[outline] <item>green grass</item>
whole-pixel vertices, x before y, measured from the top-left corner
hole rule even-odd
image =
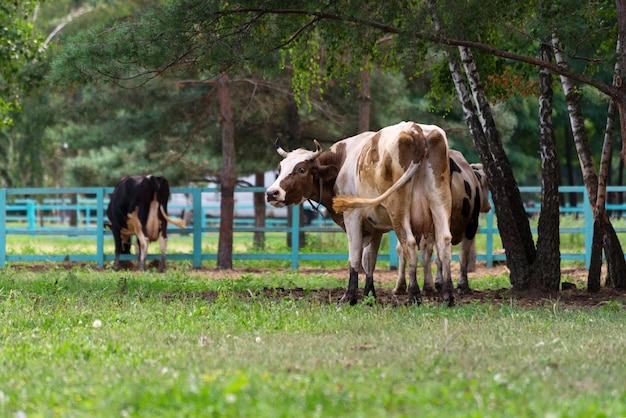
[[[288,298],[267,298],[253,291],[265,287],[300,287],[308,289],[346,285],[323,274],[247,273],[233,280],[215,280],[195,270],[170,269],[166,274],[96,271],[85,268],[62,270],[52,265],[46,270],[32,272],[9,267],[0,271],[0,416],[57,417],[65,416],[192,417],[202,416],[291,417],[389,417],[394,416],[457,417],[613,417],[626,415],[626,325],[622,303],[615,302],[593,310],[566,309],[554,301],[541,308],[523,309],[512,300],[502,305],[485,303],[445,308],[430,303],[416,308],[359,304],[352,307]],[[508,281],[507,277],[472,280],[476,289]],[[201,297],[207,291],[217,292],[212,300]]]
[[[6,254],[43,254],[47,255],[70,254],[96,254],[96,242],[94,237],[58,236],[45,236],[7,235]],[[266,233],[265,249],[261,249],[253,247],[253,234],[236,232],[234,236],[233,253],[265,253],[288,254],[292,251],[288,246],[285,233]],[[306,236],[306,245],[299,251],[303,253],[347,253],[347,238],[344,232],[308,232]],[[581,253],[585,251],[584,233],[561,233],[560,248],[562,254]],[[168,254],[189,254],[193,252],[193,240],[191,235],[179,235],[171,233],[168,240]],[[288,268],[291,266],[291,260],[234,260],[234,267]],[[202,238],[202,252],[215,254],[218,250],[218,233],[205,233]],[[299,261],[301,267],[321,267],[334,268],[346,266],[347,260],[331,261]],[[561,228],[584,228],[584,219],[564,214],[560,221]],[[478,233],[476,237],[476,252],[483,255],[486,251],[486,235]],[[106,236],[104,250],[106,254],[112,254],[114,250],[112,236]],[[500,237],[496,234],[493,241],[493,252],[504,253]],[[380,254],[389,254],[389,239],[386,233],[381,244]],[[626,219],[611,219],[615,228],[626,229]],[[158,243],[152,243],[149,248],[151,255],[159,252]],[[530,219],[530,226],[536,230],[538,222],[538,215]],[[486,219],[483,215],[480,219],[482,231],[486,229]],[[626,232],[618,232],[619,240],[626,240]],[[215,262],[204,262],[205,266],[215,266]],[[459,248],[455,245],[452,252],[458,255]],[[388,263],[382,262],[379,267],[387,267]],[[535,243],[538,235],[534,233]]]

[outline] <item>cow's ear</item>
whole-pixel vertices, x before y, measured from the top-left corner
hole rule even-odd
[[[333,165],[325,165],[327,166],[322,166],[318,167],[318,175],[325,181],[331,180],[337,177],[339,171],[337,166]]]

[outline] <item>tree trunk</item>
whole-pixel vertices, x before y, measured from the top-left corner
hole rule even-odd
[[[615,117],[615,105],[613,101],[610,101],[607,113],[607,117],[598,184],[598,194],[596,207],[597,213],[596,218],[601,221],[599,230],[607,260],[607,271],[606,286],[622,288],[626,287],[626,263],[621,245],[612,226],[608,215],[606,211],[606,189],[608,182],[612,150],[612,146]],[[613,86],[618,83],[620,72],[620,60],[615,63]],[[618,39],[617,48],[618,55],[620,50],[620,43]],[[596,287],[599,289],[599,282]]]
[[[486,173],[496,212],[499,231],[506,254],[511,283],[515,290],[527,290],[534,274],[534,262],[536,258],[536,252],[529,223],[517,184],[513,175],[510,163],[503,149],[499,135],[491,114],[491,110],[478,74],[472,54],[467,48],[458,47],[478,110],[478,116],[457,61],[449,56],[449,65],[460,101],[463,107],[468,125],[472,133],[473,141]]]
[[[593,291],[599,289],[602,259],[602,252],[597,248],[604,248],[608,269],[610,276],[609,283],[625,280],[620,278],[623,273],[625,267],[623,254],[619,240],[605,210],[604,191],[599,194],[599,184],[606,184],[608,169],[603,172],[604,178],[596,173],[593,157],[584,125],[584,119],[578,91],[571,79],[561,76],[561,81],[566,99],[572,131],[583,175],[583,181],[587,191],[594,215],[594,233],[592,246],[591,263],[588,279],[588,290]],[[552,44],[558,66],[567,70],[569,66],[558,38],[553,37]],[[605,147],[609,146],[605,137]],[[620,83],[617,76],[615,83]]]
[[[584,184],[587,190],[592,207],[595,207],[597,195],[597,175],[593,161],[593,157],[584,123],[584,119],[580,102],[579,90],[575,86],[572,80],[566,77],[560,77],[566,99],[568,112],[575,145],[582,172]],[[560,42],[557,38],[553,38],[552,43],[557,64],[563,69],[567,69],[569,65],[561,47]]]
[[[288,140],[289,149],[294,149],[302,145],[301,140],[302,133],[301,132],[299,113],[297,103],[291,94],[287,98],[287,119],[288,127],[287,127],[289,135]],[[287,226],[292,227],[292,217],[295,206],[288,206],[287,211]],[[300,249],[306,246],[306,237],[304,232],[299,232],[299,249]],[[300,211],[300,226],[304,226],[304,214],[302,204],[296,207],[298,207]],[[286,242],[287,248],[291,248],[292,238],[292,233],[286,233]]]
[[[220,217],[219,239],[217,259],[217,267],[221,269],[232,269],[233,234],[234,216],[234,191],[236,180],[235,161],[234,128],[232,111],[230,97],[230,80],[227,73],[221,73],[217,79],[218,90],[217,94],[219,107],[222,138],[222,163]]]
[[[364,68],[360,74],[359,104],[359,120],[358,133],[365,132],[370,130],[370,107],[371,103],[370,74],[369,70]]]
[[[622,145],[622,149],[620,155],[623,162],[626,162],[626,82],[624,81],[626,68],[626,0],[616,0],[617,21],[618,25],[617,50],[617,64],[619,67],[618,79],[614,80],[614,84],[618,89],[617,97],[613,97],[617,106],[620,117],[620,122]]]
[[[556,144],[553,131],[552,114],[553,92],[552,88],[553,80],[552,74],[546,68],[540,68],[539,124],[540,140],[540,151],[542,166],[542,186],[541,209],[538,224],[537,257],[536,267],[537,277],[541,284],[548,289],[558,292],[560,285],[560,245],[559,222],[560,208],[558,187],[559,181],[558,161],[556,153]],[[551,61],[551,49],[548,44],[542,43],[540,48],[541,60]]]
[[[253,195],[253,199],[255,222],[255,227],[260,228],[265,228],[266,224],[266,209],[265,192],[255,192]],[[265,235],[264,231],[254,231],[253,241],[254,247],[260,249],[264,249]],[[264,172],[257,172],[255,175],[255,187],[265,187],[264,180],[265,177]]]
[[[574,178],[573,157],[572,151],[573,139],[568,136],[569,130],[566,129],[565,150],[566,164],[566,168],[568,183],[569,186],[574,186],[576,182]],[[568,202],[571,207],[577,207],[577,198],[576,193],[568,193]]]

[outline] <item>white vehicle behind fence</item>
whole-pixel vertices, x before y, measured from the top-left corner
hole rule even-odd
[[[168,213],[183,218],[189,224],[193,224],[193,198],[191,194],[177,193],[173,193],[168,204]],[[205,218],[220,218],[220,208],[221,194],[219,190],[219,184],[209,181],[202,187],[216,188],[217,190],[213,192],[202,192],[201,197]],[[235,204],[234,215],[235,218],[254,218],[254,204],[253,200],[254,192],[250,191],[236,191],[234,195]],[[272,184],[276,178],[276,172],[272,171],[265,172],[264,186],[255,186],[255,176],[253,175],[238,179],[238,185],[254,187],[266,187]],[[319,217],[325,218],[326,210],[323,206],[319,208],[321,214],[318,214],[308,201],[303,204],[305,215],[305,223],[308,224],[313,220]],[[266,203],[266,217],[270,218],[287,219],[288,208],[276,208]]]

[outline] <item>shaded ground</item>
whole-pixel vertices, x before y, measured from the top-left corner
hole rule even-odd
[[[456,305],[475,303],[510,303],[520,306],[556,306],[578,308],[588,308],[599,307],[616,302],[626,310],[626,289],[615,289],[603,287],[597,293],[589,293],[586,289],[587,270],[583,268],[563,267],[562,272],[562,281],[575,284],[575,288],[552,293],[543,291],[516,292],[508,288],[473,290],[471,294],[457,296]],[[308,290],[297,288],[267,288],[261,291],[241,291],[241,298],[253,298],[261,293],[270,298],[280,299],[289,298],[298,300],[303,298],[320,303],[334,304],[343,295],[345,287]],[[408,303],[406,295],[394,295],[391,290],[396,279],[396,271],[381,269],[376,271],[376,299],[379,304],[396,306]],[[193,272],[209,279],[236,279],[247,273],[264,273],[262,269],[245,269],[221,270],[214,268],[204,268]],[[477,263],[477,269],[470,274],[470,287],[473,278],[508,275],[508,268],[504,265],[496,265],[488,270],[483,263]],[[298,271],[303,274],[323,273],[329,276],[347,280],[347,269],[311,269],[303,268]],[[51,264],[29,264],[13,265],[14,269],[26,269],[32,271],[43,271],[51,268]],[[218,292],[207,291],[197,295],[208,300],[213,300],[218,296]],[[80,263],[68,263],[64,264],[54,264],[55,267],[71,269]],[[423,296],[423,302],[439,303],[437,297]],[[458,263],[454,263],[452,267],[453,277],[458,277]],[[361,280],[359,292],[359,302],[363,297]],[[90,264],[91,269],[98,269]]]
[[[600,291],[595,293],[589,293],[585,287],[588,271],[583,268],[562,268],[562,281],[575,284],[576,288],[553,293],[542,291],[518,292],[506,288],[473,290],[471,294],[465,295],[457,295],[456,300],[457,305],[473,303],[512,303],[518,306],[553,306],[557,304],[562,307],[583,308],[601,307],[614,301],[626,307],[626,290],[608,288],[602,287]],[[279,299],[285,298],[300,299],[304,298],[321,303],[327,303],[334,304],[344,295],[345,287],[313,290],[278,288],[274,289],[266,289],[261,292],[242,292],[242,297],[251,298],[262,292],[267,297]],[[394,295],[391,290],[396,280],[396,272],[388,270],[377,270],[375,275],[376,285],[376,299],[379,304],[396,306],[406,304],[408,299],[406,295]],[[484,264],[478,263],[475,271],[470,274],[470,287],[473,278],[480,277],[508,275],[508,269],[504,264],[487,269]],[[203,270],[209,278],[238,278],[245,272],[254,273],[261,273],[261,269],[253,269],[225,271],[215,269]],[[347,280],[347,269],[324,270],[320,269],[300,269],[300,273],[324,273],[329,276]],[[423,302],[439,303],[438,297],[422,296]],[[218,296],[216,292],[204,292],[202,297],[211,300]],[[453,277],[458,277],[458,262],[456,268],[452,267]],[[359,301],[363,299],[361,282],[359,292]],[[383,283],[390,286],[382,286]]]

